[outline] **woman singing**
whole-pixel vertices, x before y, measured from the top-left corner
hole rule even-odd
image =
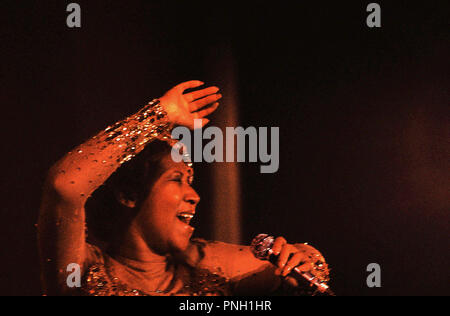
[[[137,113],[109,127],[67,154],[50,169],[44,189],[38,227],[43,281],[45,293],[51,295],[247,295],[308,294],[309,287],[301,288],[294,279],[287,276],[293,268],[308,271],[324,282],[328,280],[328,269],[323,257],[317,250],[304,244],[289,244],[282,236],[276,239],[272,249],[275,255],[279,255],[275,266],[269,262],[256,259],[249,247],[191,238],[194,228],[189,225],[201,198],[191,186],[193,179],[192,164],[187,161],[174,162],[171,156],[170,135],[171,128],[178,125],[193,128],[195,119],[202,119],[203,126],[209,122],[205,117],[216,110],[221,96],[215,86],[185,93],[187,89],[199,88],[204,83],[190,80],[173,88],[162,97],[151,102]],[[82,281],[79,287],[68,286],[67,278],[74,264],[81,268]],[[86,222],[89,223],[89,239],[86,232]]]

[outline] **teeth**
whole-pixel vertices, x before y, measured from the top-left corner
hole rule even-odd
[[[181,221],[187,224],[189,224],[189,223],[194,216],[194,214],[185,212],[178,214],[177,216],[180,220]]]

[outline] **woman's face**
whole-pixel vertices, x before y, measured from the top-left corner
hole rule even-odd
[[[147,197],[144,201],[136,218],[139,229],[147,244],[156,252],[162,254],[175,251],[184,251],[187,247],[194,230],[189,224],[192,218],[195,214],[196,208],[200,198],[196,192],[191,186],[193,179],[193,169],[187,166],[183,162],[175,163],[169,154],[161,160],[162,174],[154,183]]]

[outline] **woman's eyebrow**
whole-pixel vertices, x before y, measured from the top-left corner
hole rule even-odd
[[[169,174],[173,176],[173,175],[188,176],[190,175],[183,170],[175,169],[174,169],[170,171],[169,170]]]
[[[177,175],[190,177],[188,176],[194,176],[194,172],[192,168],[190,168],[185,170],[181,170],[177,168],[172,168],[167,171],[168,177]]]

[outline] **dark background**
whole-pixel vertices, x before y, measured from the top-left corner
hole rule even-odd
[[[241,164],[243,195],[242,220],[244,243],[248,243],[256,233],[265,232],[284,236],[291,241],[308,241],[323,252],[333,270],[332,288],[341,295],[449,295],[449,127],[449,64],[448,9],[443,1],[378,1],[382,8],[382,29],[370,29],[365,25],[367,1],[338,1],[316,4],[278,1],[271,4],[247,1],[243,2],[131,1],[77,1],[82,7],[82,29],[68,29],[65,22],[67,1],[3,1],[1,8],[1,82],[3,170],[1,180],[2,203],[0,233],[1,238],[0,295],[41,295],[34,224],[37,220],[42,183],[47,169],[66,152],[104,127],[134,112],[152,97],[157,97],[173,85],[185,80],[200,79],[212,84],[220,84],[227,69],[214,57],[226,55],[234,59],[241,126],[280,126],[280,171],[274,175],[261,175],[258,164]],[[208,238],[208,183],[200,181],[203,174],[207,179],[207,167],[198,166],[197,188],[201,195],[199,235]],[[366,285],[366,266],[374,261],[382,267],[382,289],[369,289]]]

